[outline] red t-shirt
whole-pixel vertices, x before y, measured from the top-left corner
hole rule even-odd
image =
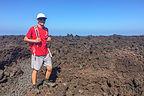
[[[41,42],[37,43],[29,43],[29,45],[33,55],[35,54],[36,56],[40,56],[45,55],[49,53],[47,46],[48,31],[47,31],[44,29],[42,29],[37,26],[38,31],[39,33],[39,37],[41,40]],[[27,38],[29,39],[33,39],[33,40],[37,38],[37,37],[34,27],[31,27],[27,34],[26,35]]]

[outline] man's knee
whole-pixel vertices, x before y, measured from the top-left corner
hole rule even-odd
[[[52,71],[52,66],[47,66],[47,71]]]
[[[36,71],[34,68],[33,73],[37,73],[37,69]]]

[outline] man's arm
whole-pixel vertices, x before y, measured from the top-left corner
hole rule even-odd
[[[41,39],[40,38],[34,39],[36,40],[32,39],[28,39],[25,35],[24,40],[25,41],[32,43],[37,43],[41,42]]]
[[[33,32],[35,32],[34,27],[31,27],[28,32],[24,38],[24,41],[31,43],[37,43],[41,42],[41,39],[39,38],[35,39],[31,39]]]

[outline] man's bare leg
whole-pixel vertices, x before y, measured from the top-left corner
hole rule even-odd
[[[33,70],[32,75],[32,84],[35,85],[36,85],[37,72],[37,70]]]
[[[47,69],[45,79],[49,79],[50,76],[52,71],[52,66],[47,66]]]

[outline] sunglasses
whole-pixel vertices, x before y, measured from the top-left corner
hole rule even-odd
[[[47,21],[46,20],[46,18],[38,18],[38,21],[43,22]]]

